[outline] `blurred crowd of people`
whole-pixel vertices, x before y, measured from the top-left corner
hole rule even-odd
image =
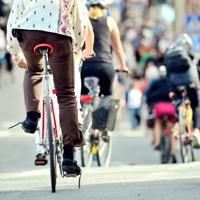
[[[14,67],[11,56],[8,52],[6,46],[7,46],[6,37],[6,24],[10,7],[10,1],[6,1],[0,0],[0,88],[7,84],[12,83],[14,82],[13,67]]]
[[[166,50],[170,45],[173,41],[174,37],[172,33],[171,25],[163,19],[151,17],[150,10],[153,8],[149,7],[141,7],[141,12],[140,19],[135,20],[129,17],[124,19],[120,22],[122,25],[123,30],[122,33],[123,44],[125,49],[126,59],[131,75],[126,83],[126,97],[127,107],[130,113],[130,122],[133,129],[137,128],[140,124],[141,118],[141,111],[143,95],[147,88],[150,81],[154,79],[159,77],[159,66],[163,65],[164,54]]]

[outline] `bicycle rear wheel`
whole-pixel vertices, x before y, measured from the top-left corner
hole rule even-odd
[[[102,132],[99,137],[99,142],[97,146],[97,152],[96,154],[97,158],[97,162],[98,166],[104,167],[108,167],[110,163],[111,154],[112,150],[112,138],[108,133]]]
[[[56,151],[54,133],[52,127],[51,109],[50,104],[51,106],[51,102],[49,96],[46,96],[45,101],[46,99],[46,106],[45,104],[46,112],[47,127],[48,137],[49,154],[50,164],[50,168],[51,186],[52,192],[55,193],[56,191],[56,180],[57,176],[56,161]]]
[[[161,164],[166,164],[170,162],[171,154],[171,143],[170,136],[168,135],[162,135],[161,140]]]

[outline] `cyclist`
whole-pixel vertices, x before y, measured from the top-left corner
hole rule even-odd
[[[81,73],[82,85],[82,94],[88,94],[88,89],[84,86],[83,82],[85,77],[90,76],[95,76],[99,79],[100,91],[100,95],[108,96],[112,94],[112,85],[114,80],[115,72],[112,52],[114,51],[119,61],[120,65],[119,69],[124,71],[128,71],[125,60],[124,52],[122,46],[119,32],[117,24],[111,16],[107,16],[107,2],[103,0],[89,0],[88,2],[89,12],[89,16],[92,24],[95,37],[94,46],[94,51],[96,56],[83,62]]]
[[[14,0],[7,24],[8,35],[7,33],[8,48],[18,66],[25,69],[24,86],[24,95],[27,115],[25,120],[22,123],[22,128],[29,133],[34,133],[37,127],[38,121],[40,117],[40,105],[41,84],[43,71],[41,61],[41,56],[37,56],[33,54],[33,47],[39,43],[49,43],[54,46],[55,52],[49,57],[49,61],[52,71],[59,105],[60,117],[60,122],[62,131],[64,147],[63,164],[62,162],[63,168],[67,173],[73,169],[74,173],[80,174],[80,168],[74,160],[73,155],[73,150],[75,146],[80,146],[84,144],[82,133],[79,131],[76,98],[74,92],[74,75],[73,52],[73,42],[75,46],[78,39],[75,38],[77,31],[81,37],[87,29],[87,21],[84,21],[85,17],[80,17],[80,20],[76,20],[78,15],[85,15],[83,4],[73,0],[59,1],[51,1],[48,3],[44,0],[37,1],[19,0]],[[90,55],[85,55],[86,57],[90,57]],[[85,52],[93,52],[93,50]]]
[[[113,59],[113,51],[114,51],[119,61],[120,66],[118,70],[128,71],[125,60],[124,52],[122,46],[120,38],[119,30],[117,24],[112,16],[108,16],[108,11],[107,7],[109,2],[105,0],[87,0],[89,11],[89,15],[93,29],[95,38],[94,43],[94,51],[96,56],[83,62],[83,65],[81,71],[82,89],[81,94],[85,95],[88,94],[88,89],[84,85],[84,78],[90,76],[96,76],[99,80],[100,91],[99,94],[101,96],[107,97],[112,95],[112,88],[114,80],[115,74],[114,64]],[[98,126],[107,122],[98,121],[101,119],[97,118],[99,119],[93,120],[97,122]],[[96,126],[94,122],[93,126],[94,130]],[[114,113],[112,113],[114,118],[116,117]],[[107,134],[107,130],[103,130],[105,131],[105,135]]]
[[[170,91],[171,91],[170,95],[177,94],[179,94],[177,90],[178,86],[186,86],[189,99],[190,99],[193,112],[194,129],[193,134],[194,144],[195,148],[200,146],[200,137],[199,133],[200,123],[199,100],[199,96],[198,92],[199,88],[199,83],[197,67],[193,62],[190,56],[190,53],[193,45],[192,40],[189,35],[188,35],[184,33],[179,37],[177,39],[174,44],[171,45],[167,50],[165,54],[165,62],[167,69],[168,78],[170,86]]]
[[[172,112],[175,110],[173,109],[171,104],[171,100],[169,97],[169,86],[168,81],[166,77],[167,76],[167,72],[166,67],[163,65],[158,68],[159,72],[159,78],[156,78],[150,81],[149,85],[145,93],[146,101],[147,104],[151,112],[159,113],[159,115],[166,114],[171,115],[172,117],[176,114]],[[153,133],[153,137],[154,149],[156,150],[160,150],[160,146],[161,136],[162,126],[161,121],[159,116],[155,116],[155,121]],[[175,160],[176,143],[173,137],[171,141],[172,147],[172,153]],[[160,105],[163,106],[168,107],[168,112],[164,111],[164,109],[160,107],[159,109],[158,105],[162,102],[166,102],[164,104]]]

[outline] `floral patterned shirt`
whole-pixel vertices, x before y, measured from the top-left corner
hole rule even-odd
[[[80,0],[14,0],[7,24],[7,49],[13,56],[17,56],[17,54],[21,53],[21,49],[16,38],[13,37],[12,32],[13,29],[38,30],[43,31],[65,35],[73,39],[74,46],[74,50],[78,51],[82,45],[85,36],[87,20],[88,17],[84,3]]]

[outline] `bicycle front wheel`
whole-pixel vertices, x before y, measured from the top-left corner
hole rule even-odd
[[[194,153],[191,141],[188,135],[187,129],[186,127],[186,123],[185,114],[182,108],[180,108],[179,115],[179,122],[180,130],[179,137],[180,151],[181,159],[183,163],[190,162],[188,161],[193,161],[195,160],[194,155]]]
[[[97,152],[96,154],[97,158],[97,162],[98,166],[104,167],[108,167],[110,163],[111,154],[112,150],[112,139],[111,135],[107,132],[103,132],[100,136],[99,138],[99,142],[97,146]]]
[[[56,161],[56,155],[55,140],[53,131],[52,126],[51,109],[51,102],[49,96],[46,96],[46,114],[47,126],[48,138],[49,152],[50,166],[50,170],[51,184],[52,192],[55,193],[56,191],[56,180],[57,176]]]

